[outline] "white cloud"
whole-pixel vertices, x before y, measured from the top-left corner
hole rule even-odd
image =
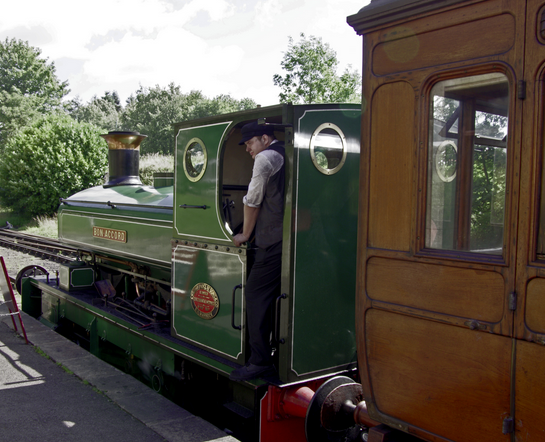
[[[298,39],[300,32],[320,37],[335,49],[342,64],[361,70],[361,39],[346,23],[346,16],[356,13],[368,0],[184,0],[96,0],[92,3],[69,0],[28,0],[4,4],[0,20],[0,38],[20,38],[41,49],[43,56],[56,63],[59,79],[68,80],[73,96],[78,95],[85,101],[106,91],[116,90],[123,101],[141,85],[151,87],[157,84],[163,87],[172,82],[180,86],[184,93],[196,88],[209,97],[227,92],[237,98],[249,97],[264,105],[276,104],[279,90],[272,83],[272,74],[281,72],[280,64],[282,53],[287,49],[288,35]]]

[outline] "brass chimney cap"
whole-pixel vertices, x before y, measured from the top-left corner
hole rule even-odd
[[[107,141],[109,149],[112,150],[122,149],[139,150],[141,142],[147,137],[147,135],[143,135],[138,132],[130,131],[111,131],[107,134],[103,134],[99,136],[103,137]]]

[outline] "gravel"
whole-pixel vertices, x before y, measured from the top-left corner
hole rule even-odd
[[[59,264],[55,262],[44,260],[40,258],[7,248],[0,247],[0,254],[4,259],[9,276],[15,278],[20,270],[27,266],[34,265],[43,267],[50,273],[51,277],[56,277],[56,272],[59,268]]]

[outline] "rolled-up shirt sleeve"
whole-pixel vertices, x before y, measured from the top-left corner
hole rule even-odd
[[[256,208],[261,206],[265,193],[266,187],[271,176],[272,176],[280,170],[284,162],[284,159],[281,154],[273,150],[265,150],[256,155],[253,170],[252,177],[248,187],[248,193],[243,199],[243,203],[248,206]]]

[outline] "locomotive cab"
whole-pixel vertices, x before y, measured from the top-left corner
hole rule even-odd
[[[244,206],[242,202],[252,175],[253,162],[244,145],[240,145],[242,125],[261,119],[274,128],[276,138],[285,142],[286,189],[284,218],[282,287],[273,309],[274,322],[273,340],[280,382],[289,382],[353,369],[355,364],[354,322],[346,319],[346,312],[353,310],[355,250],[356,235],[359,117],[360,105],[293,106],[281,105],[183,123],[176,126],[176,180],[175,185],[172,283],[173,303],[172,335],[205,349],[231,362],[234,367],[247,361],[245,321],[245,282],[250,269],[254,247],[252,242],[235,248],[232,238],[242,227]]]
[[[249,183],[252,175],[253,161],[251,157],[246,151],[246,145],[239,145],[239,142],[242,137],[240,131],[241,127],[239,126],[232,129],[224,141],[221,156],[221,173],[218,179],[222,194],[222,210],[221,214],[224,227],[232,236],[240,232],[243,222],[243,198],[247,192]],[[285,131],[283,126],[281,126],[281,119],[273,117],[269,117],[264,124],[273,125],[279,129],[275,133],[276,138],[285,142]]]

